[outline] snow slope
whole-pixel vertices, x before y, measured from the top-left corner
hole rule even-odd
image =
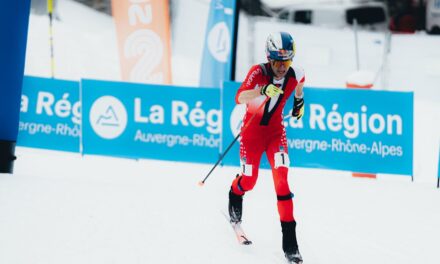
[[[276,208],[276,198],[269,170],[263,170],[255,189],[244,197],[244,227],[254,244],[249,247],[238,245],[230,227],[221,214],[221,210],[226,210],[228,188],[238,169],[227,167],[217,168],[202,188],[196,184],[210,169],[209,165],[143,160],[138,161],[71,154],[19,148],[19,158],[14,175],[0,174],[0,263],[16,264],[87,263],[93,264],[116,263],[283,263],[281,247],[281,233]],[[339,172],[294,169],[290,173],[290,180],[295,196],[295,213],[298,223],[298,235],[302,253],[307,263],[319,264],[420,263],[432,264],[439,263],[438,246],[440,239],[440,211],[440,192],[431,185],[403,180],[387,179],[375,180],[354,179]]]
[[[276,209],[276,199],[270,172],[262,169],[256,188],[245,196],[243,226],[254,243],[251,247],[239,246],[220,211],[226,210],[228,188],[238,168],[218,167],[202,189],[196,183],[204,177],[212,166],[206,165],[146,160],[130,160],[19,148],[14,175],[0,174],[0,263],[14,264],[103,263],[250,263],[254,264],[283,263],[281,247],[281,230]],[[295,214],[297,219],[300,248],[306,263],[321,264],[440,263],[438,248],[440,241],[440,192],[434,184],[438,156],[422,149],[437,149],[439,125],[435,123],[439,100],[430,97],[431,103],[416,105],[416,125],[419,130],[415,143],[417,158],[415,183],[403,177],[381,177],[377,180],[355,179],[345,172],[292,168],[289,175],[292,188],[295,194]],[[68,0],[59,2],[60,21],[55,22],[56,77],[76,80],[82,77],[113,80],[119,80],[118,59],[112,19]],[[49,77],[47,17],[31,16],[25,74]],[[180,51],[172,57],[179,58],[173,67],[176,84],[196,83],[197,73],[180,68],[188,63],[197,68],[200,50],[187,50],[181,41],[183,37],[176,32],[173,50]],[[194,1],[193,9],[200,13],[204,7],[204,1]],[[183,20],[190,15],[182,13],[175,18]],[[184,10],[187,5],[179,4],[179,10]],[[430,165],[429,170],[424,169],[424,164]]]

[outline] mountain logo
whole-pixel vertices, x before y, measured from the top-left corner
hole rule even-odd
[[[124,106],[121,101],[116,98],[112,96],[104,96],[97,99],[93,104],[90,111],[89,117],[92,128],[96,134],[105,139],[113,139],[119,137],[124,131],[127,125],[127,112]]]
[[[234,137],[236,137],[240,132],[242,125],[242,121],[246,111],[246,104],[239,104],[235,106],[231,114],[230,119],[230,125],[231,131]]]
[[[213,26],[208,35],[208,48],[212,56],[218,61],[223,63],[227,63],[228,56],[231,50],[231,43],[230,33],[227,24],[224,22],[220,22]]]

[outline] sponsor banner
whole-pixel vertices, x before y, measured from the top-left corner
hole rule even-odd
[[[23,86],[22,90],[19,126],[19,132],[17,142],[19,146],[31,147],[74,152],[79,152],[80,147],[81,119],[79,96],[79,82],[32,77],[26,76],[23,80]]]
[[[112,10],[117,32],[122,76],[122,80],[126,81],[142,83],[171,84],[171,69],[170,62],[171,56],[169,10],[168,1],[156,0],[143,1],[123,0],[112,0]]]
[[[219,103],[220,90],[216,89],[137,84],[131,83],[108,82],[91,80],[82,80],[82,98],[84,107],[83,124],[83,153],[125,157],[208,163],[215,162],[218,157],[218,151],[220,146],[221,120],[220,101]]]
[[[232,50],[234,46],[234,28],[236,1],[234,0],[211,0],[210,9],[205,40],[205,44],[201,67],[200,80],[200,86],[205,87],[221,87],[222,82],[231,80],[232,68]]]
[[[298,121],[290,117],[284,120],[288,140],[289,154],[294,166],[303,167],[333,169],[371,173],[384,173],[408,175],[412,175],[413,139],[413,92],[398,92],[363,90],[305,88],[305,99],[306,105],[304,117]],[[233,137],[232,131],[238,132],[238,126],[244,112],[240,105],[235,106],[234,96],[239,84],[229,82],[225,84],[223,99],[224,111],[224,117],[223,125],[231,129],[224,129],[224,145],[231,141]],[[224,163],[238,165],[238,145],[230,151],[237,153],[232,164],[231,154]],[[286,111],[290,111],[292,103],[290,99],[286,106]],[[263,166],[268,167],[267,162],[263,162]]]

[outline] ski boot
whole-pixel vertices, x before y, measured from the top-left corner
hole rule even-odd
[[[297,248],[296,252],[292,253],[285,252],[285,256],[288,263],[293,264],[302,264],[303,262],[302,256],[301,255],[298,249]]]
[[[282,243],[283,241],[283,250],[285,254],[286,260],[291,264],[302,264],[303,260],[298,248],[297,240],[296,235],[296,221],[286,222],[281,221],[282,230],[283,238]]]
[[[242,211],[243,195],[238,195],[234,193],[233,194],[232,187],[229,193],[229,198],[228,209],[231,223],[241,223]]]

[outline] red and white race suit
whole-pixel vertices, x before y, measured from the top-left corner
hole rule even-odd
[[[263,107],[259,107],[267,97],[262,95],[248,102],[246,112],[243,121],[240,145],[240,155],[242,172],[240,176],[235,179],[232,184],[232,191],[238,195],[242,195],[246,192],[252,190],[256,183],[258,176],[260,161],[263,152],[266,152],[272,171],[273,179],[278,200],[277,203],[280,220],[287,222],[294,220],[292,194],[289,187],[288,180],[288,172],[289,160],[285,128],[283,122],[283,110],[288,99],[294,92],[298,84],[304,83],[305,79],[304,71],[300,68],[290,67],[282,80],[274,80],[270,64],[266,63],[267,64],[255,65],[251,68],[242,84],[236,94],[236,102],[239,103],[238,98],[241,92],[253,89],[258,89],[263,86],[271,83],[283,89],[283,94],[270,98]]]

